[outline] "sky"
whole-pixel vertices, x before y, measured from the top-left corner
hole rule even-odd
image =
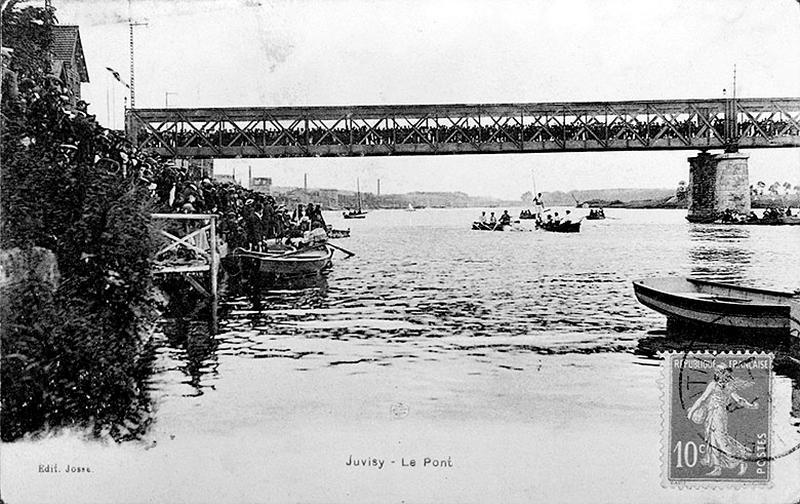
[[[737,70],[737,97],[800,97],[800,4],[795,0],[638,0],[634,1],[564,0],[427,1],[407,0],[131,0],[130,16],[148,25],[135,28],[137,107],[190,107],[445,103],[477,103],[714,98],[731,91],[734,64]],[[688,178],[688,159],[694,152],[663,152],[485,155],[335,159],[227,160],[214,163],[219,171],[245,177],[250,165],[255,176],[271,176],[275,185],[302,185],[306,172],[311,186],[353,189],[357,177],[368,190],[381,178],[382,192],[452,191],[514,199],[535,182],[539,191],[626,187],[671,187]],[[122,0],[53,0],[61,24],[79,24],[91,81],[82,91],[101,123],[122,128],[126,90],[104,70],[108,65],[129,81],[128,1]],[[749,150],[751,180],[800,182],[800,149]]]

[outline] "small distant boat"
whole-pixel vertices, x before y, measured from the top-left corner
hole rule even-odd
[[[360,191],[360,184],[357,178],[357,209],[343,212],[343,217],[346,219],[365,219],[367,212],[364,212],[362,206],[362,201]]]
[[[483,223],[476,221],[472,225],[472,230],[487,231],[504,231],[511,226],[497,223],[493,224],[489,223]]]
[[[587,220],[603,220],[606,218],[604,212],[602,208],[590,208],[590,212],[589,213],[585,218]]]
[[[566,233],[576,233],[580,232],[581,221],[576,222],[562,223],[555,224],[547,222],[537,223],[537,228],[542,229],[545,231],[553,232]]]
[[[238,258],[255,260],[258,264],[258,272],[264,274],[272,274],[279,277],[289,277],[311,275],[316,274],[332,266],[333,249],[326,246],[319,246],[305,249],[291,250],[280,252],[261,252],[241,249],[237,249],[234,253]]]
[[[754,288],[683,277],[659,277],[633,281],[634,292],[640,303],[668,317],[668,326],[706,329],[713,333],[743,333],[748,336],[765,334],[783,337],[800,337],[800,294]]]
[[[350,211],[348,212],[343,212],[343,218],[346,219],[365,219],[366,217],[366,212]]]
[[[327,230],[327,234],[329,238],[334,239],[342,238],[346,238],[350,237],[350,230],[349,228],[345,230],[335,229],[329,225]]]
[[[413,206],[410,202],[406,210],[407,211],[412,212],[417,210],[413,207]]]
[[[537,215],[535,212],[531,212],[530,210],[522,210],[519,216],[519,219],[524,220],[531,220],[536,219]]]

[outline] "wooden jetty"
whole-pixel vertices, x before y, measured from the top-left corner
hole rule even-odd
[[[207,297],[216,300],[218,292],[218,276],[220,260],[224,256],[226,251],[220,245],[218,238],[216,221],[218,216],[214,214],[190,214],[156,213],[150,215],[154,220],[173,221],[182,221],[184,225],[184,232],[178,234],[162,229],[158,230],[160,234],[168,239],[167,244],[160,248],[155,254],[154,273],[157,277],[165,277],[169,275],[178,275],[182,277],[194,288]],[[193,258],[187,259],[170,258],[170,253],[177,255],[181,250],[190,252]],[[198,281],[198,277],[205,277],[203,281]]]

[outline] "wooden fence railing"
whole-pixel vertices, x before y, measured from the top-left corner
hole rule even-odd
[[[183,214],[158,213],[150,215],[154,220],[183,221],[184,227],[182,233],[176,233],[174,229],[167,230],[159,229],[160,234],[167,239],[167,243],[155,253],[154,271],[155,275],[180,275],[196,289],[204,295],[213,298],[217,298],[218,286],[218,275],[220,259],[223,254],[220,253],[220,242],[217,232],[217,214]],[[208,276],[207,289],[194,277],[199,274],[204,274]],[[190,258],[183,258],[179,255],[187,252]]]

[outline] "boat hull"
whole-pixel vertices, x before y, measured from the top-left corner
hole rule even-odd
[[[499,224],[494,224],[474,222],[472,226],[472,230],[487,231],[505,231],[508,226]]]
[[[693,328],[712,332],[713,336],[726,334],[737,335],[764,335],[787,337],[798,332],[797,319],[800,300],[791,294],[743,287],[689,278],[669,277],[634,281],[634,293],[640,303],[668,317],[670,328]]]
[[[343,218],[346,219],[365,219],[366,217],[366,213],[343,213]]]
[[[539,224],[537,227],[542,230],[550,232],[567,233],[576,233],[580,232],[580,228],[581,224],[579,221],[574,223],[563,223],[556,225],[552,225],[545,223]]]
[[[779,220],[759,221],[730,222],[721,222],[715,221],[711,224],[720,225],[734,225],[739,226],[739,225],[762,226],[795,226],[800,225],[800,217],[787,217]]]
[[[264,275],[272,275],[278,277],[295,277],[319,274],[332,265],[333,248],[322,247],[305,250],[280,253],[266,253],[243,251],[238,254],[239,260],[250,262],[256,268],[247,268],[252,272]]]
[[[344,230],[333,229],[329,229],[327,232],[329,238],[334,239],[342,238],[346,238],[350,237],[350,229]]]

